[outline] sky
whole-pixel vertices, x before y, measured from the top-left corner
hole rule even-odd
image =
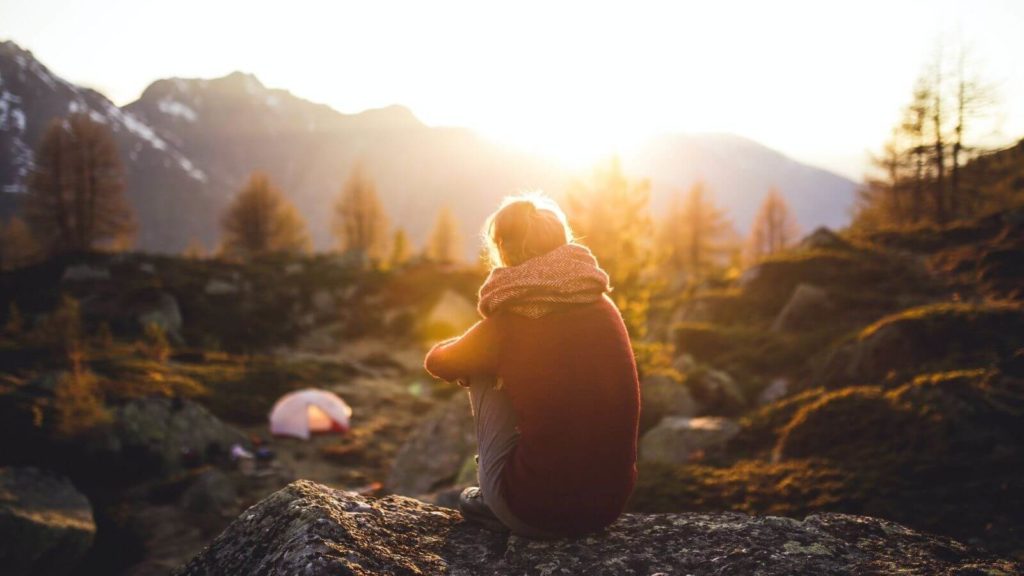
[[[649,135],[666,132],[730,132],[751,138],[795,158],[859,179],[865,173],[869,151],[880,149],[910,97],[913,83],[940,45],[966,44],[972,56],[971,72],[986,80],[998,97],[996,109],[976,136],[993,145],[1024,137],[1024,0],[699,1],[627,2],[574,1],[456,2],[441,0],[401,2],[178,0],[172,3],[147,0],[0,0],[0,39],[12,39],[65,79],[100,90],[119,105],[134,101],[153,80],[169,77],[219,77],[236,70],[253,73],[265,84],[349,113],[395,104],[407,106],[427,125],[466,126],[496,141],[584,164],[613,152],[625,152]]]

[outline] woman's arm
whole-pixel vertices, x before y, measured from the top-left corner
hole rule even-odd
[[[498,331],[493,317],[478,322],[461,336],[438,343],[427,354],[424,364],[425,369],[435,377],[448,381],[454,381],[458,379],[475,375],[496,374],[499,344]]]

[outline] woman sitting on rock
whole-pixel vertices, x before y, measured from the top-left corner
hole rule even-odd
[[[480,289],[478,309],[483,318],[461,336],[435,345],[426,356],[425,367],[433,376],[468,386],[477,432],[479,486],[462,491],[459,507],[464,516],[487,527],[536,538],[576,535],[598,530],[612,523],[621,513],[635,484],[639,391],[635,361],[622,316],[609,297],[609,278],[586,247],[574,241],[563,212],[553,200],[539,195],[508,198],[486,222],[484,233],[493,270]]]

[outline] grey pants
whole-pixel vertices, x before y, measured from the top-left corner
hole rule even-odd
[[[527,525],[514,516],[507,505],[501,484],[502,473],[519,438],[519,433],[516,427],[516,417],[507,393],[497,385],[498,381],[493,377],[476,376],[469,381],[470,398],[475,422],[479,456],[478,469],[478,480],[483,500],[497,517],[515,534],[532,538],[554,538],[554,535]]]

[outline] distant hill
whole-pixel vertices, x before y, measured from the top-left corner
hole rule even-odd
[[[125,161],[129,196],[138,211],[140,223],[139,248],[170,253],[181,250],[194,238],[213,248],[219,235],[218,215],[252,170],[262,170],[293,199],[307,219],[318,248],[330,247],[330,211],[333,201],[354,163],[362,160],[374,179],[393,224],[403,226],[416,243],[427,237],[438,208],[448,203],[462,223],[467,255],[472,255],[481,222],[503,196],[518,190],[541,188],[558,195],[576,175],[553,160],[498,145],[464,128],[424,126],[407,107],[393,106],[350,115],[297,97],[287,91],[267,88],[255,76],[237,72],[218,79],[166,79],[153,82],[138,100],[119,109],[101,94],[58,78],[28,52],[9,41],[0,44],[0,216],[14,212],[39,138],[51,118],[82,110],[112,127]],[[830,172],[802,164],[754,142],[730,134],[670,135],[653,139],[638,153],[622,159],[631,176],[652,178],[654,208],[667,205],[667,197],[702,177],[742,231],[746,229],[764,193],[774,184],[790,202],[803,227],[844,225],[856,184]]]

